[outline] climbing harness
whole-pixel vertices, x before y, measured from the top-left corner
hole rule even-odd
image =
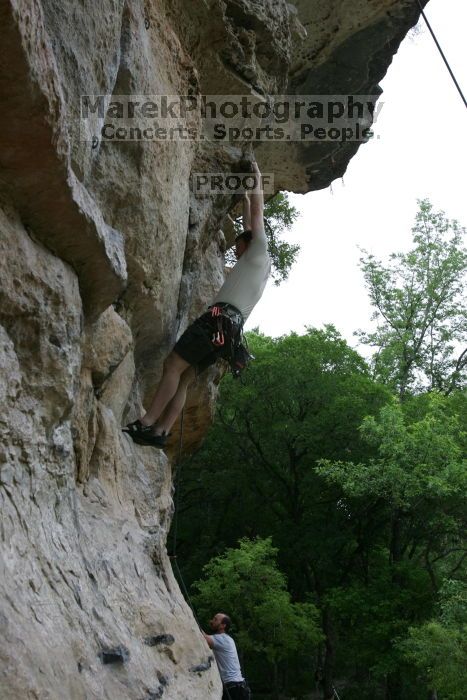
[[[212,344],[217,348],[225,348],[224,358],[228,361],[233,376],[236,378],[240,377],[241,373],[254,357],[249,352],[246,340],[243,331],[243,327],[244,321],[241,312],[232,305],[224,302],[220,302],[208,308],[211,319],[214,323],[214,328],[211,339]]]

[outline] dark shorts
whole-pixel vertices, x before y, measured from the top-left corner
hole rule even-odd
[[[206,312],[189,326],[182,335],[173,348],[175,352],[187,362],[196,368],[198,374],[221,358],[225,358],[229,352],[230,344],[227,337],[224,346],[218,348],[213,345],[212,340],[212,336],[216,329],[216,321],[212,317],[210,312]]]
[[[222,700],[250,700],[251,696],[251,692],[246,683],[242,684],[239,684],[229,687],[229,685],[223,687],[223,691]]]

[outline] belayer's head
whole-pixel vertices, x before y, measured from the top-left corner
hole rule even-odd
[[[235,253],[237,260],[240,258],[247,248],[249,243],[252,239],[252,230],[246,230],[236,236],[235,241]]]
[[[228,632],[230,628],[231,624],[231,620],[229,616],[223,613],[217,613],[210,621],[211,628],[215,633],[219,633]]]

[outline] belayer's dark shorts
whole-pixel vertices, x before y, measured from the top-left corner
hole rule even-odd
[[[242,683],[229,683],[223,685],[223,691],[222,700],[251,700],[251,692],[246,682]]]
[[[202,372],[208,367],[216,362],[217,359],[226,357],[230,351],[230,342],[226,337],[224,346],[220,347],[213,346],[212,337],[216,329],[216,319],[213,319],[210,311],[208,311],[192,323],[185,331],[174,346],[174,351],[188,363],[196,368],[198,374]]]

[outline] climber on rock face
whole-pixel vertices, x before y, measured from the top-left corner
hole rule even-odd
[[[223,691],[222,700],[249,700],[250,696],[250,690],[242,674],[235,643],[233,639],[227,633],[231,625],[231,621],[229,617],[223,613],[219,613],[214,616],[210,622],[210,626],[215,634],[208,635],[203,632],[204,638],[214,653],[223,685]]]
[[[127,425],[124,429],[137,444],[164,448],[170,430],[184,406],[188,387],[194,378],[219,358],[230,360],[240,343],[243,324],[262,295],[270,272],[271,264],[268,252],[263,216],[264,204],[261,175],[257,164],[254,160],[252,164],[255,177],[255,186],[249,197],[245,194],[243,200],[243,232],[235,238],[236,263],[207,311],[190,325],[182,335],[165,361],[162,377],[148,411],[139,419]]]

